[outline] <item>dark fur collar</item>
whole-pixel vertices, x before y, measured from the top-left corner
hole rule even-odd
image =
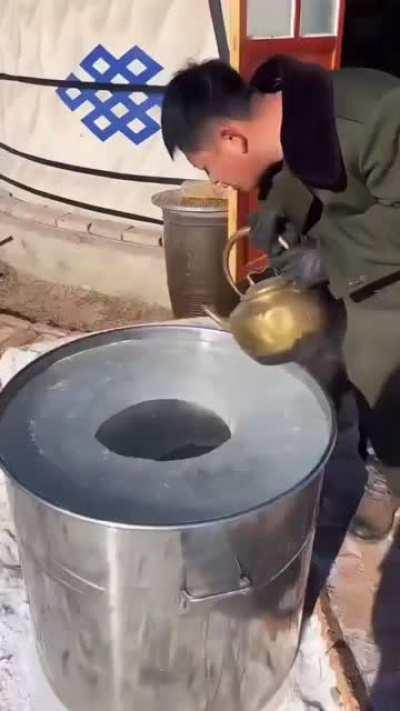
[[[305,183],[311,187],[336,191],[344,190],[346,186],[346,175],[336,128],[333,88],[330,73],[320,66],[299,61],[287,56],[275,56],[258,68],[250,83],[265,94],[282,90],[283,106],[283,116],[281,138],[285,161],[291,171]]]

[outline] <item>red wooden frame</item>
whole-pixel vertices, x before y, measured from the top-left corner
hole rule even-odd
[[[341,52],[344,25],[346,0],[339,0],[338,36],[300,37],[301,4],[302,0],[294,0],[295,6],[294,36],[290,38],[254,39],[247,37],[247,0],[241,0],[240,17],[241,34],[240,39],[240,71],[245,78],[250,78],[259,65],[270,57],[277,54],[286,54],[294,56],[303,61],[318,63],[328,69],[333,69],[340,66]],[[252,271],[259,272],[266,268],[268,262],[267,258],[245,242],[238,253],[237,262],[238,279],[241,279]],[[238,227],[248,223],[248,213],[257,209],[257,194],[240,194],[238,198]]]

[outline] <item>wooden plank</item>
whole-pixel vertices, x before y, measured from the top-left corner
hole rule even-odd
[[[301,15],[301,0],[294,0],[295,4],[295,12],[294,33],[294,37],[298,37],[300,35]]]
[[[341,66],[341,60],[343,41],[344,28],[346,11],[346,0],[339,0],[340,4],[339,12],[338,35],[336,47],[332,64],[332,68],[336,69]]]
[[[230,0],[229,7],[229,34],[230,62],[231,66],[240,71],[242,36],[243,29],[242,24],[244,17],[244,7],[246,0]],[[228,205],[228,235],[234,234],[238,227],[238,192],[232,189],[230,191]],[[235,248],[231,251],[230,266],[232,274],[237,274],[237,253]]]

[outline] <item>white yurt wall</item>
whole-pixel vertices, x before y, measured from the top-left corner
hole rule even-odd
[[[5,188],[22,199],[56,205],[56,198],[72,210],[93,206],[106,209],[110,214],[119,217],[136,215],[152,219],[160,217],[158,210],[151,205],[150,195],[163,188],[162,177],[175,181],[199,176],[182,156],[172,163],[163,145],[159,126],[161,94],[132,93],[128,92],[111,93],[107,85],[117,83],[165,85],[176,70],[190,60],[201,60],[218,56],[226,40],[221,15],[227,20],[228,0],[92,0],[1,0],[0,31],[0,177]],[[98,90],[57,86],[57,80],[99,81],[107,86]],[[129,179],[117,179],[116,173],[129,175]],[[142,182],[134,176],[154,181]]]

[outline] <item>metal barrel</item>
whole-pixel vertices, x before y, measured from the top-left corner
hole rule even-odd
[[[69,711],[205,711],[261,711],[271,699],[289,672],[296,655],[322,475],[335,440],[335,423],[329,402],[315,381],[298,366],[262,367],[242,353],[228,333],[212,329],[163,325],[133,328],[98,334],[67,344],[32,363],[7,385],[0,396],[0,455],[7,477],[39,657],[51,686]],[[147,426],[153,436],[144,441]]]
[[[173,312],[177,318],[205,315],[201,306],[206,305],[213,308],[222,315],[228,315],[238,300],[225,278],[222,265],[222,257],[227,238],[228,222],[227,209],[222,200],[220,205],[191,205],[183,204],[180,190],[168,190],[153,196],[153,202],[162,208],[164,223],[163,237],[166,261],[168,286]]]

